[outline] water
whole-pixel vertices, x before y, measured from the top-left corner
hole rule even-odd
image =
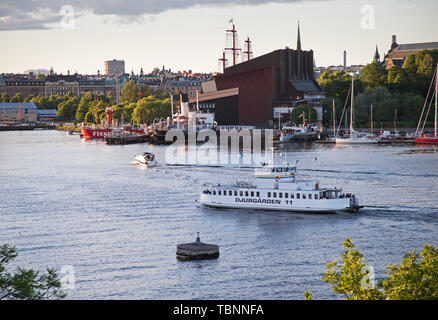
[[[250,168],[226,167],[178,167],[141,168],[130,164],[134,155],[147,150],[155,154],[162,164],[167,147],[143,145],[109,146],[102,142],[82,142],[79,137],[55,131],[36,131],[32,132],[0,132],[0,242],[15,245],[19,254],[11,268],[19,266],[43,270],[47,267],[61,268],[71,264],[75,273],[75,290],[68,290],[68,299],[303,299],[303,293],[308,289],[316,299],[335,299],[330,286],[321,281],[327,261],[341,257],[343,240],[349,236],[365,257],[365,261],[374,267],[377,279],[384,274],[386,265],[400,262],[402,255],[413,249],[420,250],[426,242],[438,246],[438,148],[431,146],[373,146],[291,145],[280,149],[280,158],[293,162],[298,159],[298,179],[317,176],[321,185],[344,187],[344,191],[355,193],[366,207],[356,214],[346,213],[323,215],[228,209],[224,210],[201,208],[197,202],[202,182],[215,183],[232,182],[238,175],[245,176],[252,173]],[[194,241],[199,230],[203,242],[219,244],[220,259],[195,262],[179,262],[176,258],[176,244]],[[313,156],[318,158],[315,170]]]

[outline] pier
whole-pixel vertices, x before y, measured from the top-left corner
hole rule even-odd
[[[107,136],[104,138],[107,144],[118,145],[130,144],[135,143],[139,143],[148,142],[150,139],[149,135],[145,134],[137,134],[133,135],[109,136]]]

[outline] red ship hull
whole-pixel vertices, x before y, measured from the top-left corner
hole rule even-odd
[[[112,134],[113,128],[100,128],[86,127],[82,127],[81,129],[82,133],[82,137],[87,138],[103,138],[107,136]],[[137,133],[144,134],[144,129],[130,129],[124,131],[128,131],[131,133]]]
[[[421,137],[415,137],[415,142],[419,144],[438,144],[438,137],[430,136],[423,136]]]

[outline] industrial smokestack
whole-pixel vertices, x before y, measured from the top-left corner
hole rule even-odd
[[[346,57],[347,53],[346,50],[344,50],[343,55],[343,65],[345,69],[346,67]]]

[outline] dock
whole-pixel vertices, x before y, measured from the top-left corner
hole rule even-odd
[[[120,145],[137,143],[141,143],[148,142],[150,137],[146,134],[134,134],[132,135],[111,136],[107,136],[106,135],[105,140],[107,144],[116,145]]]

